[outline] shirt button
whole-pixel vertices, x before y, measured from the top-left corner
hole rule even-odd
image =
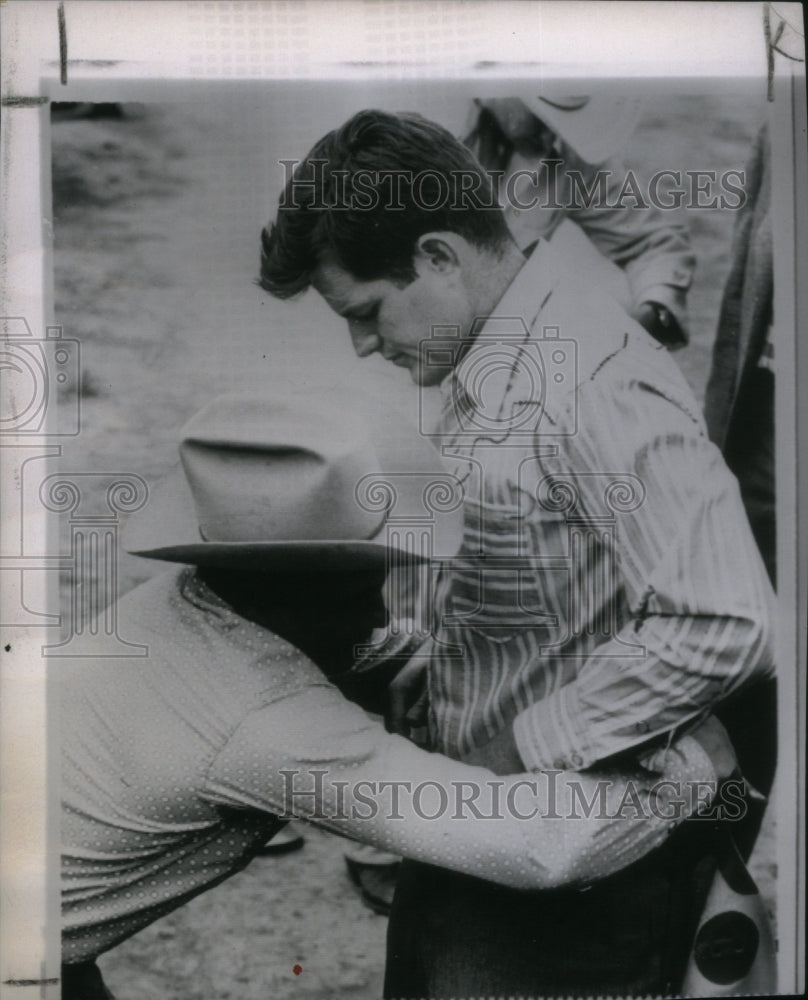
[[[556,758],[553,762],[554,768],[562,770],[566,769],[567,765],[565,760],[561,758]]]
[[[649,732],[650,728],[650,724],[646,721],[641,722],[636,724],[635,728],[637,732],[641,733],[645,733]]]
[[[572,763],[575,767],[579,767],[583,765],[583,757],[577,752],[572,754],[571,759],[570,757]]]

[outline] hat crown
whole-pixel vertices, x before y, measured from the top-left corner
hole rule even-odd
[[[317,401],[274,400],[240,395],[220,397],[195,415],[184,428],[179,450],[184,471],[191,493],[202,539],[213,542],[302,541],[373,538],[383,523],[379,513],[367,510],[357,501],[356,486],[363,477],[380,469],[374,445],[356,415],[333,406],[326,409]]]
[[[215,399],[189,421],[181,431],[180,465],[154,487],[148,505],[128,519],[122,539],[127,552],[163,560],[230,569],[248,568],[260,571],[342,571],[373,567],[399,557],[422,561],[456,554],[463,539],[462,485],[449,471],[432,443],[383,403],[356,390],[331,386],[295,395],[232,394]]]

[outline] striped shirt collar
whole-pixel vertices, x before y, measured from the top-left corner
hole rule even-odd
[[[489,316],[476,321],[480,326],[473,338],[472,344],[439,387],[444,405],[454,405],[461,395],[471,398],[475,395],[474,382],[479,361],[484,351],[489,349],[498,336],[500,323],[520,319],[525,325],[525,336],[528,336],[543,308],[552,294],[559,277],[558,259],[544,240],[537,240],[524,251],[526,260]]]
[[[480,356],[498,336],[500,322],[516,319],[524,322],[527,336],[550,296],[559,278],[559,268],[557,259],[544,240],[539,240],[525,251],[526,260],[489,317],[475,322],[482,324],[477,331],[469,348],[440,386],[444,402],[458,399],[459,391],[472,396],[474,375]]]

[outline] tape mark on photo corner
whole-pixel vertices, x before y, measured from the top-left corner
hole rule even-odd
[[[67,69],[68,53],[67,40],[66,17],[64,3],[60,1],[57,14],[59,41],[60,81],[62,85],[67,85]]]

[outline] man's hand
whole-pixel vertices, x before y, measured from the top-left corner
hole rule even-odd
[[[680,738],[691,737],[698,742],[711,761],[719,784],[731,778],[737,778],[741,775],[735,752],[727,732],[721,722],[714,716],[708,715],[691,729],[679,733]],[[662,774],[665,766],[665,756],[668,751],[666,747],[657,744],[651,749],[640,754],[639,762],[646,770]]]
[[[508,726],[481,748],[476,749],[463,759],[465,763],[485,767],[497,774],[504,775],[523,773],[526,769],[517,749],[512,726]]]
[[[717,779],[719,783],[734,777],[740,777],[740,770],[735,752],[726,729],[716,717],[710,715],[694,729],[687,734],[697,740],[709,757],[715,770]]]
[[[389,685],[387,693],[387,710],[385,714],[386,729],[390,732],[409,737],[410,731],[426,725],[428,708],[427,661],[425,657],[419,657],[406,663]]]

